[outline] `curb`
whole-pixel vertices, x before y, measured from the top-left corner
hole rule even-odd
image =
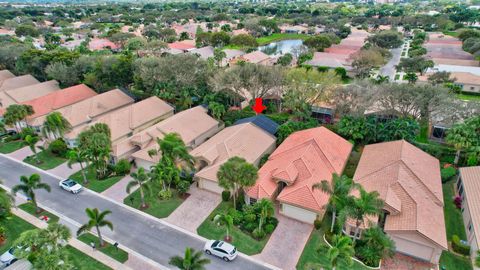
[[[171,228],[181,232],[197,239],[201,241],[207,241],[208,239],[182,228],[150,215],[130,206],[120,203],[100,193],[95,192],[85,187],[82,192],[88,192],[99,197],[117,205],[125,208],[136,213],[141,215],[154,221],[159,222],[163,225]],[[22,164],[22,166],[28,167],[32,169],[46,174],[60,181],[64,179],[58,176],[27,163],[17,160],[4,154],[0,154],[0,157],[4,157],[14,162]],[[282,269],[267,263],[251,257],[243,253],[239,252],[239,256],[250,261],[261,265],[274,270],[282,270]],[[136,255],[148,262],[149,262],[159,267],[163,270],[169,270],[166,266],[162,265],[151,259],[139,253],[128,248],[123,248],[128,252]],[[77,222],[47,207],[41,207],[65,220],[66,220],[76,226],[80,227],[82,225]],[[116,242],[106,237],[102,237],[111,243]],[[9,190],[10,192],[10,188],[5,187],[2,183],[0,186]],[[90,232],[95,235],[97,233]],[[42,205],[41,202],[37,204]],[[126,247],[125,244],[121,246]]]

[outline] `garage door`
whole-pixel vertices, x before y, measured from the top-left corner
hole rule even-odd
[[[404,254],[427,261],[431,261],[434,252],[434,248],[418,243],[407,240],[402,238],[396,237],[392,238],[395,242],[397,251]]]
[[[282,214],[284,215],[292,218],[306,223],[313,224],[317,216],[317,213],[303,209],[301,208],[286,204],[282,204]]]
[[[222,187],[218,186],[217,182],[207,180],[203,179],[200,179],[199,182],[199,187],[216,193],[221,194],[224,189]]]

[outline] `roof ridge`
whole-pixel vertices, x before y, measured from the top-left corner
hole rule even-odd
[[[391,162],[386,165],[375,170],[365,175],[360,178],[359,178],[355,180],[354,178],[354,181],[358,181],[365,178],[382,170],[393,165],[399,161],[400,160],[395,160]]]
[[[421,186],[425,188],[428,192],[430,198],[431,197],[433,196],[433,198],[436,204],[443,207],[443,204],[433,192],[418,176],[405,162],[403,159],[399,161],[408,169],[409,173],[410,172],[414,175],[417,183],[420,182]]]

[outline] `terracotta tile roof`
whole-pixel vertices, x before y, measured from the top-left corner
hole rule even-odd
[[[8,70],[0,70],[0,85],[4,81],[8,79],[13,78],[16,76]]]
[[[110,91],[99,94],[83,100],[62,108],[55,110],[61,113],[69,122],[74,128],[82,124],[85,124],[106,113],[130,104],[135,103],[133,99],[118,89],[115,89]],[[31,125],[36,126],[44,122],[45,117],[38,117],[32,121]]]
[[[173,43],[169,43],[168,46],[171,49],[179,49],[185,51],[196,49],[195,42],[194,40],[184,40],[182,41],[178,41]]]
[[[464,84],[476,85],[480,85],[480,76],[472,74],[473,73],[467,72],[451,72],[450,77],[456,79],[455,83]],[[418,77],[418,80],[422,82],[428,82],[428,77],[433,73],[428,73],[426,74]]]
[[[267,60],[271,57],[260,51],[253,51],[253,52],[245,54],[241,56],[240,55],[240,59],[247,62],[256,64]]]
[[[34,119],[38,117],[43,116],[48,114],[54,110],[58,109],[97,95],[95,91],[83,84],[78,85],[74,86],[53,92],[49,94],[40,97],[23,103],[21,104],[29,105],[33,107],[35,113],[27,118],[30,119]]]
[[[30,75],[24,75],[22,76],[14,77],[7,78],[3,80],[0,79],[0,92],[3,91],[19,88],[23,87],[40,83],[37,79]],[[5,73],[4,72],[4,76],[10,76]]]
[[[201,159],[207,162],[207,166],[195,174],[195,176],[217,182],[217,172],[222,164],[226,162],[230,158],[236,156],[244,158],[248,162],[253,164],[258,162],[265,153],[275,144],[276,138],[251,123],[246,123],[225,128],[200,146],[191,151],[191,155],[198,159]]]
[[[146,124],[173,112],[174,108],[162,100],[156,97],[151,97],[136,103],[128,106],[108,113],[98,118],[94,121],[87,125],[82,125],[73,129],[70,133],[66,135],[67,138],[72,139],[76,138],[80,132],[97,123],[103,123],[109,125],[111,132],[112,143]]]
[[[8,90],[0,92],[0,108],[4,109],[11,105],[28,101],[46,95],[55,91],[60,90],[60,88],[57,81],[52,80],[50,81],[44,82],[30,85],[18,88]]]
[[[464,200],[466,200],[471,218],[472,225],[475,235],[477,246],[480,246],[480,195],[480,166],[473,167],[465,167],[459,169],[463,187],[464,191]]]
[[[113,50],[119,48],[119,46],[107,39],[101,38],[103,39],[95,38],[91,40],[90,41],[88,45],[90,50],[100,50],[109,48]]]
[[[480,64],[480,62],[475,60],[464,60],[460,59],[440,58],[432,58],[432,59],[436,65],[450,65],[469,66],[478,67]]]
[[[179,134],[186,145],[190,147],[196,142],[194,141],[213,128],[218,127],[219,122],[213,118],[209,116],[206,109],[200,106],[199,106],[180,112],[131,137],[121,141],[112,147],[113,155],[118,157],[133,150],[137,147],[141,149],[132,155],[134,157],[153,162],[158,162],[160,155],[155,156],[153,159],[148,156],[148,151],[157,147],[156,138],[163,138],[163,135],[169,133],[175,133]]]
[[[277,188],[277,184],[280,180],[288,184],[277,197],[278,201],[294,205],[317,212],[320,212],[329,199],[327,195],[319,190],[312,190],[312,185],[323,180],[330,181],[333,173],[341,174],[346,164],[352,148],[352,144],[338,135],[324,127],[319,127],[296,132],[290,135],[270,156],[268,160],[259,170],[259,177],[255,185],[247,190],[247,194],[251,197],[259,199],[262,198],[272,198]]]
[[[368,191],[377,191],[385,202],[384,208],[392,213],[386,219],[385,232],[412,231],[417,232],[443,248],[447,248],[447,244],[443,208],[443,200],[439,161],[406,141],[401,140],[369,145],[365,147],[354,176],[354,181],[360,184]]]

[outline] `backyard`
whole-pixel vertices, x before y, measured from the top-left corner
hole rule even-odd
[[[86,178],[88,179],[89,183],[85,185],[83,183],[83,178],[81,172],[82,171],[79,171],[70,176],[69,178],[83,185],[87,188],[96,192],[100,193],[111,187],[113,185],[119,181],[124,177],[122,176],[112,176],[105,179],[100,180],[96,178],[96,174],[92,167],[86,167],[85,170]]]

